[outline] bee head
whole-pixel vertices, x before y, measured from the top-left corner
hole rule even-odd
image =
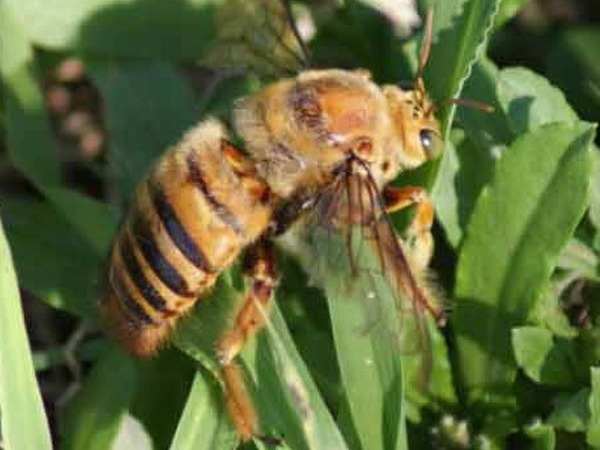
[[[417,167],[427,161],[435,159],[441,154],[443,147],[443,142],[440,131],[440,125],[434,115],[435,106],[428,98],[422,86],[422,81],[418,79],[417,86],[412,90],[403,90],[396,86],[384,86],[384,93],[386,97],[394,135],[394,150],[401,169]]]

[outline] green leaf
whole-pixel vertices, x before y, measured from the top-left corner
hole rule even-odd
[[[347,450],[347,447],[306,366],[295,346],[282,315],[277,307],[273,307],[269,315],[263,311],[266,323],[266,332],[258,335],[256,351],[250,346],[243,354],[243,358],[254,379],[254,383],[258,388],[256,397],[260,410],[265,412],[263,422],[278,425],[273,436],[282,436],[290,449],[299,450],[305,449],[316,450],[324,448],[339,450]]]
[[[150,164],[171,145],[175,144],[187,128],[195,124],[198,118],[193,94],[180,75],[169,65],[157,62],[120,62],[98,61],[89,62],[88,67],[93,80],[99,88],[103,98],[111,148],[110,157],[122,195],[127,197],[133,194],[135,187],[145,174]]]
[[[133,359],[117,348],[111,345],[99,359],[74,399],[70,401],[65,412],[63,424],[63,439],[62,450],[110,450],[120,428],[137,385],[138,369]]]
[[[490,59],[483,57],[474,65],[470,76],[464,85],[463,97],[483,103],[495,109],[491,113],[467,106],[461,106],[457,107],[456,119],[467,135],[476,145],[478,151],[487,153],[490,158],[499,154],[506,146],[512,142],[514,135],[504,111],[498,91],[498,87],[502,73]],[[486,166],[486,173],[490,172]]]
[[[30,40],[39,46],[55,50],[76,50],[88,55],[98,55],[126,57],[143,57],[181,59],[196,59],[201,56],[214,32],[212,25],[213,2],[205,0],[182,0],[166,4],[159,0],[124,2],[116,0],[90,0],[83,2],[72,0],[27,1],[9,0],[5,3],[13,10],[17,20]]]
[[[310,232],[304,265],[310,276],[324,288],[328,303],[341,379],[351,422],[342,424],[347,441],[351,442],[355,434],[362,449],[404,448],[403,428],[404,424],[404,377],[401,364],[403,353],[400,338],[400,321],[405,330],[414,329],[409,312],[405,312],[406,316],[399,320],[397,292],[381,270],[381,263],[375,254],[375,249],[365,244],[364,237],[352,230],[353,236],[351,241],[356,248],[348,249],[343,233],[337,233],[325,229],[317,228]],[[361,268],[353,272],[348,254],[350,250]],[[419,335],[414,333],[413,338],[419,340]],[[411,348],[420,347],[412,342]]]
[[[582,117],[595,122],[598,117],[598,103],[600,99],[598,93],[600,85],[600,69],[597,62],[598,43],[600,39],[600,29],[593,25],[567,27],[565,32],[558,36],[547,55],[546,61],[548,77],[564,91],[571,103]]]
[[[498,88],[498,96],[512,129],[515,134],[520,134],[549,123],[556,122],[575,123],[578,119],[576,114],[567,102],[563,93],[558,89],[554,87],[544,78],[525,68],[508,68],[500,72]]]
[[[496,0],[444,0],[435,2],[434,11],[433,45],[425,74],[425,84],[434,100],[441,101],[459,96],[475,62],[485,44],[500,2]],[[444,130],[449,131],[452,113],[443,116]]]
[[[600,281],[600,257],[591,249],[581,241],[573,237],[564,249],[560,256],[559,263],[559,267],[563,269],[573,271],[580,277],[586,278],[593,281]]]
[[[0,343],[0,412],[0,427],[3,447],[10,449],[29,449],[50,450],[52,447],[49,429],[35,375],[23,314],[15,270],[12,261],[11,253],[1,221],[0,223]]]
[[[56,158],[54,144],[48,124],[43,97],[38,84],[33,52],[31,45],[24,33],[21,23],[15,18],[9,5],[4,1],[0,6],[0,63],[5,113],[6,141],[12,163],[23,172],[26,177],[39,187],[46,185],[57,185],[60,179],[59,168]]]
[[[102,290],[102,259],[105,255],[99,255],[80,235],[65,218],[47,203],[18,200],[8,200],[3,202],[1,211],[6,218],[6,230],[14,250],[14,260],[20,276],[20,283],[29,291],[55,308],[63,309],[77,315],[92,319],[97,317],[96,305]]]
[[[449,140],[445,146],[443,157],[444,161],[441,166],[444,169],[439,172],[432,189],[431,196],[433,202],[436,207],[436,217],[440,222],[444,229],[446,238],[452,247],[456,248],[459,244],[463,234],[459,213],[459,204],[461,200],[458,195],[456,183],[456,179],[460,166],[456,148]]]
[[[346,449],[341,437],[289,335],[285,323],[279,314],[277,307],[273,304],[267,323],[266,331],[249,341],[241,355],[253,386],[255,403],[261,419],[261,434],[271,436],[284,436],[285,441],[292,449]],[[197,304],[193,313],[178,326],[174,339],[176,345],[199,362],[217,377],[219,368],[214,355],[214,344],[222,333],[233,326],[233,321],[241,305],[242,295],[232,288],[225,275],[221,277],[212,293]]]
[[[484,58],[473,66],[472,72],[464,87],[463,94],[464,98],[475,100],[494,108],[494,113],[487,113],[475,108],[464,106],[457,108],[456,118],[463,132],[456,130],[451,134],[451,141],[455,144],[453,149],[448,142],[433,189],[434,204],[438,205],[438,216],[446,232],[451,245],[456,248],[462,239],[476,200],[484,186],[491,180],[497,159],[512,140],[513,136],[498,100],[496,90],[499,75],[499,71],[490,60]],[[443,203],[449,199],[453,200],[447,206]]]
[[[497,30],[499,28],[512,18],[520,11],[522,7],[526,5],[530,0],[503,0],[500,4],[499,10],[495,20],[494,26]]]
[[[44,190],[47,197],[53,205],[77,231],[80,236],[87,241],[87,242],[100,258],[104,258],[108,253],[110,244],[117,228],[117,213],[108,205],[63,188],[49,188]]]
[[[448,349],[443,334],[432,321],[428,319],[428,331],[431,341],[431,358],[432,366],[429,374],[426,374],[429,379],[429,385],[426,390],[420,389],[420,381],[424,375],[421,355],[418,353],[403,355],[403,367],[407,383],[405,383],[407,418],[414,423],[420,423],[420,409],[439,410],[446,411],[457,404],[457,399],[454,387]]]
[[[525,427],[525,434],[533,440],[533,445],[527,447],[533,450],[554,450],[556,445],[556,437],[553,427],[537,421]]]
[[[516,371],[516,365],[511,351],[510,336],[512,327],[524,324],[537,301],[556,264],[560,252],[574,230],[586,207],[589,184],[590,159],[589,149],[594,129],[586,124],[573,125],[555,124],[542,127],[519,138],[505,153],[497,165],[493,181],[482,193],[475,207],[459,257],[455,294],[454,327],[457,334],[457,346],[459,357],[459,372],[470,402],[511,402],[513,381]]]
[[[597,230],[600,230],[600,149],[595,146],[592,152],[593,169],[592,170],[592,181],[591,197],[589,215],[591,221]]]
[[[547,420],[548,424],[556,428],[571,432],[582,432],[586,430],[590,419],[590,411],[589,407],[590,395],[590,388],[584,388],[574,394],[563,394],[559,393],[553,401],[553,410]]]
[[[596,367],[591,367],[591,391],[589,401],[590,419],[586,435],[587,443],[594,447],[600,447],[600,369]]]
[[[171,442],[187,397],[197,366],[194,361],[176,349],[169,348],[162,351],[156,356],[142,360],[139,364],[139,376],[137,382],[137,391],[129,409],[130,413],[142,424],[152,438],[155,449],[167,449]]]
[[[220,389],[215,385],[214,381],[203,372],[198,369],[189,392],[188,398],[169,450],[224,450],[237,448],[239,439],[231,427],[231,423],[227,415],[222,402]]]
[[[562,387],[568,387],[576,381],[577,376],[577,354],[574,345],[568,340],[559,338],[555,339],[550,331],[542,328],[534,327],[520,327],[512,329],[512,339],[513,349],[518,366],[532,379],[537,382],[548,385]]]

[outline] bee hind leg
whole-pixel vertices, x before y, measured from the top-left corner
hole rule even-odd
[[[404,233],[403,246],[409,252],[412,265],[418,271],[424,271],[428,266],[433,253],[434,244],[431,230],[434,218],[434,210],[432,202],[424,188],[417,186],[406,186],[402,187],[386,186],[383,191],[383,197],[385,205],[385,209],[388,214],[404,209],[410,206],[416,205],[416,210],[413,218]]]
[[[268,241],[262,240],[249,249],[244,259],[244,271],[250,282],[250,286],[245,296],[243,304],[235,320],[233,327],[221,336],[216,345],[216,350],[225,387],[226,407],[236,429],[243,440],[248,441],[253,437],[257,437],[257,420],[252,401],[246,389],[241,370],[234,360],[241,350],[248,339],[264,326],[263,311],[268,308],[273,291],[276,285],[275,259],[272,244]]]

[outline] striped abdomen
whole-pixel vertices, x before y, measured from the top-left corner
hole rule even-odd
[[[225,140],[222,127],[216,121],[206,121],[190,131],[176,147],[166,152],[153,167],[148,177],[139,185],[127,217],[121,228],[111,250],[109,276],[109,291],[102,305],[103,313],[128,350],[135,354],[147,354],[155,351],[166,338],[178,318],[194,304],[199,295],[213,284],[220,273],[237,257],[241,250],[260,236],[269,224],[271,209],[265,199],[265,186],[255,175],[241,170],[241,166],[248,167],[249,163],[243,160],[235,161],[225,156],[229,145]]]

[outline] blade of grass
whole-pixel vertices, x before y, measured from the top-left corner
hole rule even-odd
[[[36,379],[22,311],[18,286],[10,249],[0,221],[0,343],[0,429],[2,433],[3,447],[9,449],[38,450],[51,450],[52,446],[49,429]]]
[[[351,241],[356,244],[355,255],[356,261],[360,261],[360,271],[353,273],[348,256],[346,242],[342,235],[323,229],[317,229],[311,236],[308,258],[309,264],[305,263],[308,272],[325,290],[330,314],[336,351],[342,382],[351,420],[343,430],[347,440],[351,441],[354,436],[358,438],[360,447],[366,450],[403,448],[404,396],[401,361],[400,332],[396,298],[373,250],[368,245],[361,245],[361,237],[357,236]],[[331,261],[335,254],[340,256],[334,268]]]
[[[256,350],[250,346],[243,353],[242,357],[253,377],[257,389],[256,400],[262,412],[261,416],[263,423],[276,425],[275,436],[281,436],[290,449],[299,450],[303,449],[312,450],[326,449],[337,450],[344,450],[348,449],[309,372],[297,350],[278,307],[274,304],[270,313],[263,311],[267,325],[266,332],[258,336]]]
[[[444,0],[436,2],[434,6],[433,43],[431,50],[431,55],[425,71],[426,86],[434,100],[441,101],[460,96],[464,84],[470,75],[471,69],[485,45],[500,4],[499,0]],[[454,108],[445,108],[442,115],[443,130],[448,133],[452,119]]]
[[[188,398],[169,450],[224,450],[237,448],[239,439],[233,430],[224,408],[219,389],[213,380],[203,370],[197,370]]]
[[[279,312],[274,304],[268,320],[267,332],[260,333],[257,339],[252,339],[241,354],[248,374],[248,379],[253,381],[254,397],[261,420],[261,434],[269,436],[283,436],[285,443],[295,450],[309,449],[314,450],[325,448],[343,450],[347,449],[330,415],[293,343]],[[182,322],[178,328],[174,340],[177,346],[202,364],[218,377],[218,366],[215,359],[214,344],[222,333],[230,327],[240,306],[241,294],[232,287],[230,279],[226,275],[220,279],[211,295],[199,302],[193,313]],[[306,421],[303,415],[306,411],[305,407],[309,408],[310,422]]]

